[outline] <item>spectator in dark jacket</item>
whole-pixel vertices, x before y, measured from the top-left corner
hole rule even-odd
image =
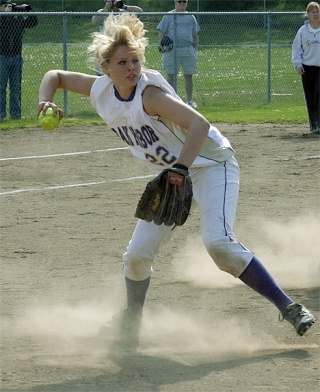
[[[10,93],[9,107],[11,119],[21,119],[21,88],[23,63],[22,50],[22,40],[25,30],[36,26],[38,23],[37,17],[33,15],[24,15],[23,12],[31,11],[31,7],[25,4],[21,6],[17,6],[9,0],[0,0],[0,12],[7,12],[8,15],[0,14],[0,122],[6,118],[6,94],[7,86],[9,83]]]

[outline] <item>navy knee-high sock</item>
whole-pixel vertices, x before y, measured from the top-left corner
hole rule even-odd
[[[150,284],[151,277],[150,279],[150,277],[142,281],[134,281],[125,277],[126,286],[127,294],[127,309],[131,309],[133,311],[137,313],[141,313],[145,300],[147,291]]]
[[[282,312],[289,305],[294,302],[282,289],[259,260],[254,256],[250,263],[243,273],[238,277],[241,281],[267,299],[271,302]]]

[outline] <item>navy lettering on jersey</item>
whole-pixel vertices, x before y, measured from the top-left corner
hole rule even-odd
[[[141,132],[144,138],[149,145],[152,145],[152,140],[149,134],[147,127],[143,126],[141,129]]]
[[[144,137],[143,138],[143,134],[137,129],[133,132],[135,132],[136,138],[140,147],[145,148],[149,147],[148,146],[148,145]]]
[[[139,145],[138,139],[137,139],[134,128],[130,127],[129,126],[130,131],[134,137],[135,141],[135,144]]]
[[[128,133],[128,129],[125,125],[124,127],[123,125],[122,130],[119,126],[117,129],[113,128],[110,129],[117,134],[123,141],[129,145],[133,146],[134,144]]]
[[[125,134],[128,141],[131,141],[127,143],[130,145],[134,145],[134,144],[129,134],[129,131],[127,126],[123,126],[122,129]]]
[[[156,135],[154,131],[150,126],[146,125],[141,127],[141,130],[132,128],[132,127],[129,128],[134,137],[136,144],[145,149],[153,145],[153,143],[159,140],[158,136]]]
[[[149,126],[147,125],[144,127],[142,128],[146,128],[148,131],[149,137],[151,138],[152,142],[155,142],[159,140],[159,137],[155,134],[154,130]]]
[[[147,147],[152,145],[159,140],[159,138],[151,127],[147,125],[141,127],[141,130],[131,127],[123,126],[115,128],[110,129],[117,134],[125,143],[132,146],[137,145],[144,149],[149,148]],[[132,135],[133,137],[135,139],[132,139]]]

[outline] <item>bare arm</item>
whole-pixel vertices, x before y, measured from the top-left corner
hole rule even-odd
[[[199,42],[199,36],[197,33],[193,38],[193,44],[196,50],[197,48],[198,50]]]
[[[159,115],[173,122],[183,128],[187,131],[187,137],[177,162],[186,166],[190,167],[200,151],[207,137],[210,126],[210,123],[199,113],[181,101],[175,98],[156,87],[152,86],[148,86],[143,93],[143,102],[145,110],[149,115]]]
[[[140,13],[143,12],[142,8],[138,7],[140,6],[126,5],[124,3],[123,8],[124,9],[129,12],[136,12]]]
[[[107,12],[109,11],[105,9],[101,9],[97,11],[97,14],[92,17],[92,24],[95,25],[103,25],[104,21],[106,17],[106,15],[101,15],[102,12]]]
[[[117,12],[121,9],[122,9],[128,12],[132,12],[139,13],[143,12],[143,9],[141,7],[132,5],[127,5],[122,2],[123,1],[118,1],[113,5],[107,6],[107,3],[104,8],[97,11],[97,14],[92,17],[92,24],[95,25],[103,25],[106,16],[104,15],[99,15],[99,13],[104,12]]]
[[[51,70],[45,74],[41,82],[39,90],[39,108],[38,115],[41,111],[45,112],[48,107],[52,107],[55,113],[59,113],[61,119],[63,116],[63,111],[56,106],[53,102],[54,96],[58,89],[62,89],[81,94],[85,95],[90,96],[90,92],[93,84],[97,77],[97,76],[74,72],[65,71],[59,70]]]
[[[164,37],[164,33],[161,31],[159,31],[158,36],[158,37],[160,44],[163,37]]]

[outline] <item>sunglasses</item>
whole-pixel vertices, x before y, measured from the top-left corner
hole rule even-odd
[[[175,2],[177,3],[187,3],[187,0],[179,0],[177,1]]]

